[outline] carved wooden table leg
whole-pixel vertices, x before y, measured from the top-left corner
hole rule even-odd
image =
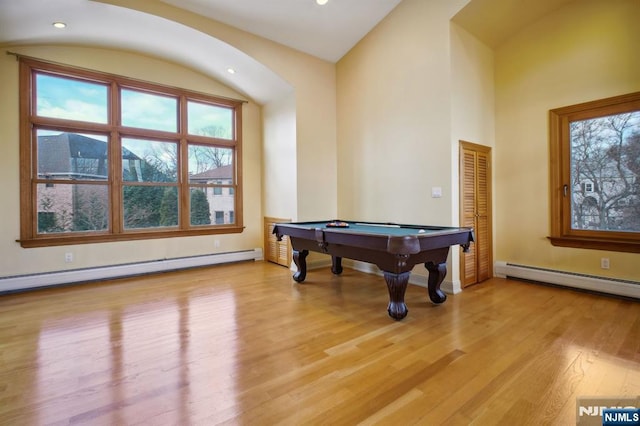
[[[309,252],[307,249],[301,251],[293,250],[293,260],[298,270],[293,276],[293,279],[297,282],[302,282],[305,280],[307,271],[306,258]]]
[[[400,320],[407,316],[408,310],[404,301],[404,297],[410,274],[410,272],[406,272],[398,274],[383,271],[385,280],[388,287],[390,302],[389,300],[388,311],[389,316],[397,320]]]
[[[426,262],[425,266],[429,272],[428,281],[428,290],[429,296],[432,302],[437,304],[441,304],[445,301],[447,297],[445,293],[440,290],[441,283],[442,283],[446,275],[447,271],[446,266],[446,262],[438,264],[431,262]]]
[[[331,269],[332,273],[337,275],[342,274],[343,270],[341,262],[342,258],[340,257],[332,256],[332,267]]]

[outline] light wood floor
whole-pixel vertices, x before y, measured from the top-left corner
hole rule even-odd
[[[252,262],[0,296],[0,425],[78,424],[103,425],[159,425],[386,424],[399,425],[576,424],[576,396],[640,395],[640,303],[496,278],[451,297],[440,307],[429,303],[425,288],[410,286],[405,297],[410,313],[399,323],[386,316],[388,296],[383,278],[346,269],[339,278],[326,270],[310,270],[303,285],[292,282],[290,270],[270,263]]]

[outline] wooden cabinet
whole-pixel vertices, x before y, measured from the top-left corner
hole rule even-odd
[[[264,219],[264,228],[265,232],[264,239],[265,252],[264,256],[265,260],[284,266],[290,267],[292,258],[290,245],[288,236],[283,236],[282,241],[277,241],[276,237],[273,233],[273,228],[276,223],[291,222],[291,219],[281,219],[266,217]]]

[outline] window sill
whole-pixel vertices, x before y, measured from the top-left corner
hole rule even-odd
[[[115,242],[141,240],[182,237],[213,235],[239,233],[243,232],[244,227],[240,226],[231,226],[229,227],[221,227],[210,229],[202,229],[183,231],[171,231],[143,232],[139,231],[122,234],[115,234],[60,236],[42,236],[38,238],[15,240],[24,248],[48,247],[57,246]]]
[[[625,240],[603,239],[588,238],[582,237],[564,236],[560,237],[550,236],[548,238],[553,246],[578,248],[611,251],[623,252],[640,253],[640,241],[636,240]]]

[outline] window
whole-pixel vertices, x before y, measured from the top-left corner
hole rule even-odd
[[[571,247],[631,252],[640,252],[640,92],[557,109],[550,110],[551,192],[551,232],[550,239],[553,245]]]
[[[242,232],[241,197],[241,101],[229,100],[106,74],[20,58],[21,122],[21,245],[28,247],[223,233]],[[228,188],[227,195],[214,197],[207,194],[222,193],[222,188]],[[217,212],[229,218],[220,220]]]
[[[224,212],[222,211],[215,211],[215,223],[220,223],[218,224],[224,223]]]

